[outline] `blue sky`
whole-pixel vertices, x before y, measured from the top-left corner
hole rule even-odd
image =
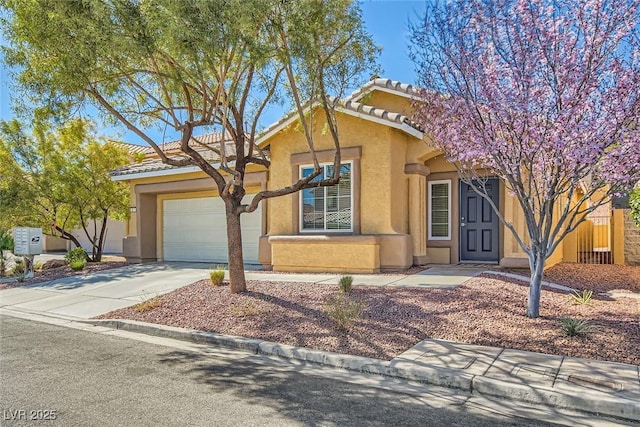
[[[415,21],[425,10],[425,1],[368,0],[363,0],[361,4],[365,26],[372,35],[376,44],[383,47],[379,60],[382,70],[381,76],[390,78],[408,83],[415,83],[416,78],[414,66],[408,56],[408,24],[409,20]],[[6,67],[0,62],[0,119],[7,120],[14,116],[11,109],[11,85]],[[122,139],[127,142],[138,144],[142,143],[136,136],[125,132],[120,128],[103,128],[101,132],[106,136]],[[284,112],[274,108],[265,119],[267,124],[278,119]],[[5,43],[0,32],[0,45]]]

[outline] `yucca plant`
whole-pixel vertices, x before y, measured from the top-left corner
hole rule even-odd
[[[561,328],[564,334],[570,337],[582,336],[586,335],[594,330],[594,326],[590,321],[586,319],[582,319],[567,317],[560,318]]]
[[[581,305],[590,304],[593,293],[593,291],[591,290],[583,290],[581,294],[579,291],[575,291],[569,296],[569,300],[575,305]]]

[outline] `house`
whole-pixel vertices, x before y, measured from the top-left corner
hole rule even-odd
[[[508,267],[528,267],[528,260],[510,233],[506,232],[488,203],[461,181],[453,165],[429,143],[429,137],[411,118],[411,100],[417,93],[411,85],[379,78],[369,82],[341,102],[337,114],[341,143],[341,182],[334,187],[307,189],[299,193],[263,201],[255,212],[242,216],[244,256],[247,263],[259,263],[278,271],[341,272],[364,273],[405,269],[415,264],[437,263],[486,262]],[[123,247],[125,256],[132,262],[163,260],[222,263],[227,261],[224,205],[218,197],[213,181],[196,167],[174,167],[164,164],[150,153],[146,160],[113,172],[113,179],[130,182],[132,218],[127,224]],[[269,149],[271,164],[270,170],[253,164],[246,177],[248,202],[252,194],[264,189],[276,189],[290,184],[311,171],[312,159],[303,136],[297,127],[297,115],[288,115],[265,130],[258,141],[260,147]],[[499,179],[489,178],[487,185],[500,212],[522,232],[525,226],[517,200],[506,193]],[[315,144],[326,175],[332,174],[333,142],[323,131],[324,115],[317,109],[313,116]],[[576,261],[577,255],[575,237],[573,243],[560,245],[550,260],[550,264],[563,260]],[[210,134],[203,137],[205,143],[225,141],[225,134]],[[170,154],[178,148],[176,142],[162,148]]]

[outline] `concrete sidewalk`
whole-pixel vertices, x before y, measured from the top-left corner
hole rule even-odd
[[[426,339],[392,360],[390,366],[410,366],[417,369],[441,369],[457,371],[471,380],[473,388],[480,393],[528,402],[548,404],[552,406],[568,407],[589,412],[606,414],[640,422],[640,366],[611,362],[575,358],[493,347],[480,346],[434,339]]]

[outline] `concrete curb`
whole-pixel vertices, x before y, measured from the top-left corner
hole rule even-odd
[[[636,422],[640,420],[640,401],[616,397],[604,392],[580,390],[580,394],[553,389],[547,387],[521,384],[466,373],[459,369],[416,366],[411,361],[386,361],[370,358],[316,350],[254,339],[126,320],[80,320],[79,322],[88,324],[184,341],[203,343],[265,355],[304,361],[363,373],[374,374],[463,390],[477,395],[497,397],[516,401],[574,410],[587,413],[609,416]]]
[[[100,326],[161,337],[193,342],[196,343],[205,343],[233,349],[248,351],[254,353],[258,353],[258,347],[263,341],[255,339],[225,335],[183,328],[152,324],[135,321],[127,321],[115,319],[108,319],[106,320],[82,320],[79,322]]]
[[[554,407],[573,409],[584,412],[609,416],[632,421],[640,421],[640,401],[612,396],[606,393],[594,391],[580,391],[580,394],[557,390],[542,386],[533,386],[514,383],[488,377],[476,376],[473,381],[473,392],[480,395],[491,396]]]

